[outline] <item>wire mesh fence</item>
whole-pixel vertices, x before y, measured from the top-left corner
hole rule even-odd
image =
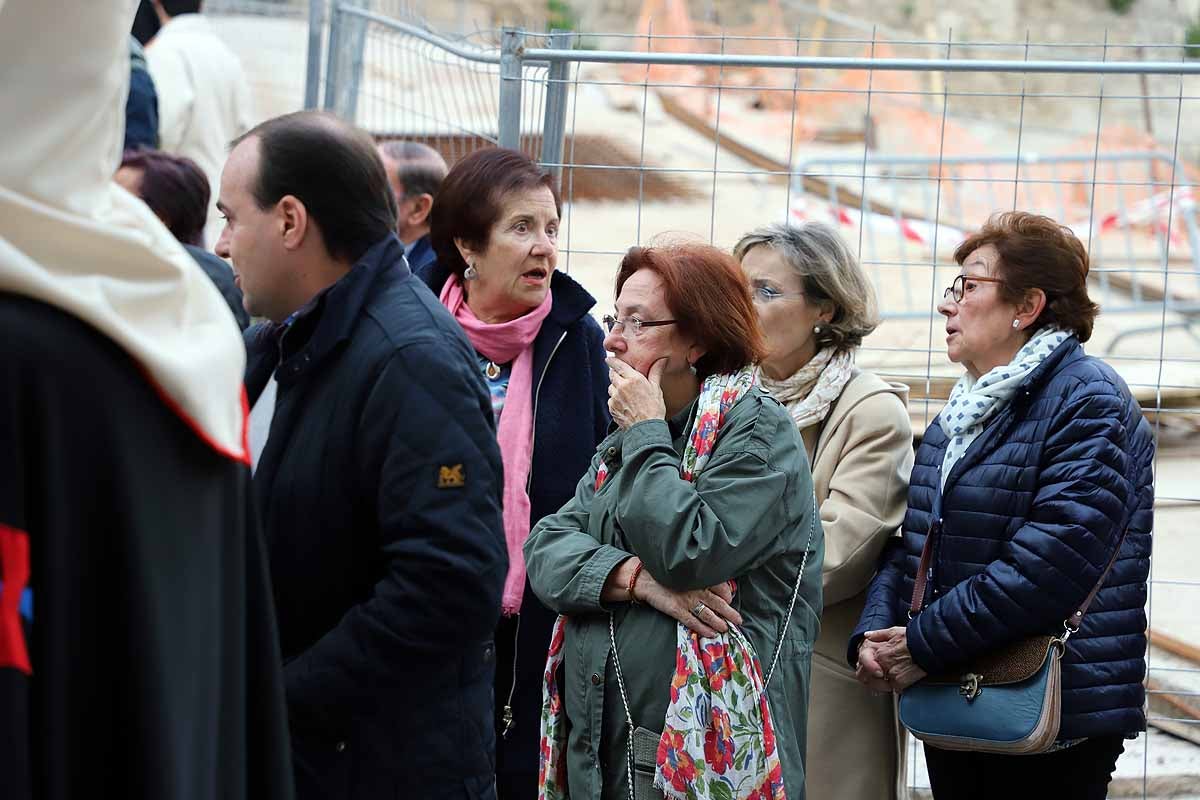
[[[310,33],[310,6],[317,5],[324,8],[330,0],[319,0],[315,4],[305,0],[206,0],[203,9],[217,34],[238,54],[250,85],[254,116],[257,121],[304,107],[304,96]]]
[[[1103,308],[1089,350],[1113,363],[1134,390],[1158,436],[1156,539],[1148,611],[1153,639],[1148,661],[1150,733],[1130,742],[1119,764],[1112,797],[1200,796],[1200,646],[1200,627],[1187,611],[1200,599],[1200,549],[1189,536],[1200,517],[1200,489],[1193,475],[1200,443],[1200,232],[1196,204],[1200,134],[1187,124],[1197,110],[1199,64],[1184,62],[1178,45],[1118,45],[1105,42],[962,42],[861,34],[847,37],[738,36],[677,32],[538,34],[515,30],[439,34],[423,24],[406,2],[390,10],[330,0],[313,13],[323,34],[318,86],[307,91],[382,139],[404,138],[430,142],[452,162],[477,146],[517,146],[560,173],[564,204],[559,263],[599,298],[598,315],[611,306],[616,265],[627,247],[670,238],[699,239],[728,249],[743,233],[768,222],[822,220],[836,225],[862,261],[877,290],[884,322],[859,350],[859,365],[910,385],[910,408],[918,433],[936,416],[961,368],[947,362],[936,304],[957,270],[955,246],[993,212],[1016,209],[1045,213],[1074,230],[1091,253],[1091,292]],[[928,788],[915,748],[909,776],[918,793]],[[301,21],[295,41],[309,41],[298,2],[286,18]]]

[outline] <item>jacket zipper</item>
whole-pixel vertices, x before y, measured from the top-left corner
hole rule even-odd
[[[1009,408],[1005,412],[1005,417],[999,420],[999,424],[989,432],[985,430],[984,435],[988,436],[983,443],[990,447],[993,439],[1003,438],[1016,421],[1010,402]],[[939,526],[939,534],[944,533],[944,516],[941,510],[941,501],[952,484],[950,477],[957,478],[961,476],[962,459],[959,460],[947,477],[945,487],[939,487],[938,513],[934,518],[933,523]],[[936,565],[940,559],[941,540],[940,535],[934,551],[932,552],[926,580],[926,594],[932,593],[936,597],[938,593],[934,579]],[[926,600],[922,597],[922,611]],[[1025,389],[1025,397],[1030,393]]]
[[[509,694],[502,713],[503,729],[501,735],[503,739],[507,739],[514,724],[514,717],[512,707],[512,703],[516,688],[519,647],[520,614],[518,611],[514,634],[512,668],[512,678]],[[531,438],[530,455],[531,465],[526,487],[527,495],[531,489],[533,473],[532,468],[532,463],[536,441],[536,429],[537,409],[542,385],[554,357],[569,332],[564,331],[557,341],[548,358],[535,390],[533,405],[533,417],[534,423]]]

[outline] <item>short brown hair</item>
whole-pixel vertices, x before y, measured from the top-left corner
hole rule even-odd
[[[155,150],[135,150],[124,153],[121,166],[140,170],[142,177],[139,190],[140,197],[163,222],[180,243],[204,247],[204,230],[206,225],[211,192],[208,180],[201,168],[191,159]]]
[[[492,227],[500,215],[501,198],[513,192],[545,186],[552,192],[557,213],[561,216],[561,201],[552,175],[538,167],[529,157],[518,151],[493,146],[473,152],[457,162],[443,180],[434,200],[430,215],[430,239],[439,264],[461,277],[467,266],[453,241],[458,237],[476,250],[486,249]]]
[[[1031,328],[1031,332],[1047,326],[1053,326],[1074,333],[1082,343],[1091,337],[1095,318],[1101,309],[1088,297],[1087,282],[1089,259],[1083,244],[1070,229],[1045,216],[1019,211],[994,214],[983,227],[960,244],[953,255],[960,266],[972,252],[983,246],[993,245],[999,253],[998,276],[1004,280],[999,286],[1000,298],[1013,305],[1021,302],[1030,290],[1040,289],[1045,293],[1047,301],[1044,309]]]
[[[767,351],[747,283],[736,260],[729,254],[715,247],[697,244],[678,244],[664,247],[631,247],[622,260],[616,281],[616,294],[619,295],[626,280],[639,270],[648,269],[656,273],[662,280],[666,302],[681,331],[700,340],[707,353],[695,364],[699,378],[734,372],[765,357]]]

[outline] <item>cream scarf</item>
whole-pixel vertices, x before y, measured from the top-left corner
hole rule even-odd
[[[817,352],[809,361],[790,377],[780,380],[770,379],[759,369],[759,381],[761,388],[785,405],[799,430],[824,421],[854,373],[854,352],[851,348],[837,351],[827,347]]]

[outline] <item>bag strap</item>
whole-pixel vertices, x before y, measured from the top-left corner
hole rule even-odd
[[[768,687],[779,659],[786,633],[790,626],[790,621],[797,601],[809,555],[812,547],[819,510],[814,496],[806,545],[785,619],[780,629],[774,655],[764,679],[764,690]]]
[[[916,577],[909,612],[909,619],[914,618],[922,609],[928,581],[931,576],[931,562],[934,539],[940,535],[943,526],[940,516],[935,516],[926,536]],[[1122,548],[1128,528],[1130,513],[1127,511],[1123,520],[1116,546],[1106,566],[1098,580],[1077,610],[1064,622],[1064,640],[1079,630],[1085,615],[1114,566]]]

